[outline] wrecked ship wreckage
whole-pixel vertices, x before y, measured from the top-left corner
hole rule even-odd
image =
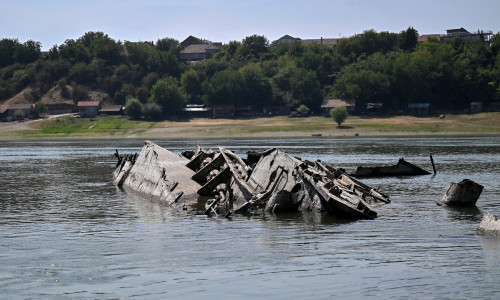
[[[278,149],[270,149],[260,153],[250,152],[245,160],[231,151],[221,147],[216,151],[207,151],[197,147],[195,151],[185,151],[178,155],[149,141],[146,141],[139,155],[120,155],[117,150],[115,154],[118,160],[114,173],[115,184],[125,190],[149,199],[159,201],[174,209],[192,211],[202,211],[206,214],[221,215],[241,214],[264,211],[273,213],[288,212],[327,212],[337,216],[356,219],[376,219],[377,214],[368,203],[373,201],[390,202],[389,197],[368,186],[348,175],[341,169],[337,169],[324,165],[319,161],[314,162],[306,161],[290,156]]]

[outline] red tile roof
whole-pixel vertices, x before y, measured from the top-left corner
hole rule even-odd
[[[322,108],[332,108],[340,106],[351,107],[355,107],[355,100],[349,99],[325,99],[321,107]]]
[[[79,101],[77,106],[80,107],[97,107],[99,106],[99,102],[97,101]]]

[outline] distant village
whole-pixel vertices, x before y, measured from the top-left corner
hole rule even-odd
[[[279,115],[299,116],[300,114],[294,107],[266,107],[260,112],[253,111],[252,106],[238,107],[231,105],[213,105],[209,107],[202,105],[188,105],[179,113],[186,117],[224,118],[270,116]],[[108,104],[96,97],[89,96],[97,100],[74,102],[70,100],[63,102],[52,103],[48,100],[43,102],[47,105],[48,114],[57,114],[74,113],[82,117],[90,117],[116,115],[124,115],[124,109],[122,105]],[[180,43],[181,48],[180,55],[181,59],[193,63],[211,58],[219,50],[223,47],[222,43],[208,41],[192,36],[190,36]],[[356,106],[356,101],[351,99],[324,99],[320,112],[311,112],[317,115],[321,114],[328,117],[331,109],[340,106],[344,106],[350,114],[359,114],[376,115],[382,112],[382,103],[367,103],[366,107],[360,108]],[[493,35],[493,31],[484,31],[470,32],[463,28],[449,29],[446,34],[425,34],[419,36],[417,42],[424,42],[434,39],[438,41],[459,37],[465,39],[489,42]],[[7,121],[21,120],[30,117],[34,104],[22,103],[0,105],[0,121]],[[334,48],[342,38],[303,39],[285,35],[272,43],[277,45],[299,43],[306,44],[319,44]],[[428,115],[431,111],[430,103],[413,103],[407,105],[406,113],[413,115]],[[485,111],[481,102],[471,102],[468,113],[475,113]],[[500,103],[493,103],[488,107],[488,111],[500,111]],[[150,45],[154,47],[154,42],[144,42]]]

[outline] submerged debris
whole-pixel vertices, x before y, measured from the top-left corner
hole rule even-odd
[[[242,214],[262,211],[274,213],[289,212],[326,212],[339,216],[360,219],[371,219],[377,217],[377,213],[370,207],[369,202],[374,201],[390,202],[389,197],[366,185],[346,174],[342,170],[323,165],[320,161],[311,162],[292,157],[277,149],[270,149],[261,153],[251,152],[245,160],[229,150],[219,147],[218,151],[206,151],[198,147],[193,151],[184,151],[181,155],[177,155],[147,140],[140,154],[131,156],[120,156],[117,152],[118,162],[114,174],[115,184],[125,189],[162,202],[173,208],[199,211],[201,205],[205,214],[221,215]]]
[[[469,179],[465,179],[458,183],[451,182],[450,186],[443,197],[441,201],[437,201],[437,204],[441,205],[458,206],[470,206],[475,205],[484,187],[481,185]]]
[[[480,224],[477,229],[478,234],[500,236],[500,219],[496,216],[490,213],[491,212],[486,212],[484,215],[482,220]]]
[[[481,222],[477,228],[477,232],[478,234],[489,235],[500,236],[500,220],[498,217],[487,211],[484,215],[482,220],[481,221]]]
[[[359,166],[356,171],[352,176],[357,177],[372,177],[395,176],[404,176],[427,175],[431,173],[415,165],[408,162],[401,157],[396,165],[386,166],[367,167]]]

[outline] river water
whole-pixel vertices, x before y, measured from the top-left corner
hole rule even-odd
[[[227,140],[179,141],[153,141],[176,153],[199,144],[205,148],[227,147],[242,155],[247,151],[278,147],[293,155],[353,171],[359,165],[391,165],[401,157],[430,171],[429,151],[433,153],[438,175],[401,178],[379,178],[362,180],[391,196],[391,204],[374,204],[379,216],[376,220],[344,221],[325,215],[270,215],[225,219],[169,211],[161,205],[128,195],[113,185],[112,173],[115,163],[113,154],[116,148],[122,153],[140,152],[143,142],[138,140],[113,141],[9,142],[0,144],[0,295],[5,299],[124,299],[213,299],[218,297],[249,299],[403,298],[408,299],[498,299],[500,295],[500,239],[476,235],[476,229],[485,210],[500,216],[500,138],[315,138],[305,139]],[[449,184],[467,178],[484,185],[484,191],[473,209],[452,209],[435,205],[435,201],[442,198]]]

